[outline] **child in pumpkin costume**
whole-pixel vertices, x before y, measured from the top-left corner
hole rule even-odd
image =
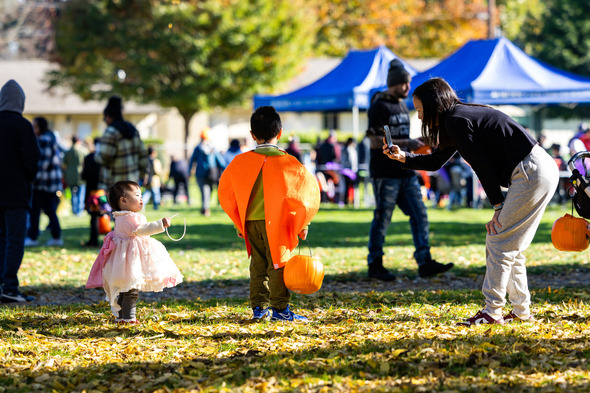
[[[293,313],[289,308],[290,294],[284,283],[283,276],[283,268],[290,257],[290,253],[298,244],[298,237],[304,240],[307,236],[307,226],[319,209],[320,191],[314,176],[295,158],[289,155],[276,145],[282,134],[282,123],[279,115],[273,107],[259,107],[251,117],[251,135],[257,146],[255,150],[236,156],[224,171],[220,179],[218,190],[220,204],[237,228],[238,236],[245,239],[247,251],[250,258],[250,304],[253,310],[253,319],[261,319],[270,316],[272,320],[295,321],[308,321],[305,317]]]

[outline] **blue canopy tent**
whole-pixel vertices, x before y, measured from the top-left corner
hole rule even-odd
[[[292,92],[277,96],[263,95],[255,95],[254,100],[254,108],[270,105],[275,107],[279,111],[303,112],[322,111],[353,111],[353,133],[357,136],[359,127],[358,114],[360,109],[367,109],[370,104],[371,93],[377,86],[381,86],[387,77],[389,62],[397,56],[383,45],[375,49],[366,51],[351,50],[340,64],[330,72],[316,81],[306,86]],[[408,71],[412,76],[418,73],[404,61],[400,59]]]
[[[412,89],[433,77],[442,77],[452,86],[462,101],[494,105],[531,105],[571,103],[590,103],[590,79],[564,71],[541,62],[529,56],[506,38],[502,37],[494,39],[470,41],[450,56],[435,66],[415,76],[412,81]]]

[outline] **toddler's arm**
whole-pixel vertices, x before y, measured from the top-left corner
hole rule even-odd
[[[152,222],[149,222],[145,224],[139,226],[136,230],[131,233],[138,236],[147,236],[164,232],[166,227],[170,226],[170,218],[166,218]],[[165,220],[167,220],[167,225],[165,225]]]

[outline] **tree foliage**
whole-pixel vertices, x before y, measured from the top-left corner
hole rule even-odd
[[[61,67],[49,75],[50,86],[66,86],[84,99],[100,99],[114,93],[139,102],[160,104],[164,107],[176,107],[186,122],[185,142],[188,137],[188,122],[195,112],[218,106],[225,107],[241,103],[255,91],[269,88],[291,76],[300,62],[306,57],[313,37],[308,16],[298,0],[278,0],[271,2],[263,0],[100,0],[89,2],[82,0],[69,0],[63,7],[56,31],[57,56],[55,60]]]
[[[405,0],[339,0],[333,1],[309,0],[316,11],[319,25],[316,49],[318,53],[341,56],[351,48],[360,49],[373,48],[379,45],[384,45],[403,57],[440,57],[448,55],[469,40],[487,37],[487,0],[419,0],[410,2]]]
[[[537,16],[529,12],[522,29],[521,40],[526,43],[526,49],[535,56],[544,61],[574,73],[590,76],[590,17],[590,2],[586,0],[547,0],[542,12]]]
[[[524,25],[529,20],[538,20],[545,9],[545,4],[544,0],[497,0],[500,23],[502,34],[520,47],[524,47],[526,43],[522,41],[523,37],[522,30]]]
[[[520,31],[516,38],[522,44],[525,51],[536,58],[554,66],[582,76],[590,77],[590,17],[590,2],[586,0],[546,0],[541,10],[537,8],[529,8]],[[544,108],[543,114],[550,117],[590,117],[590,105],[581,105],[572,110],[572,108],[554,107]]]

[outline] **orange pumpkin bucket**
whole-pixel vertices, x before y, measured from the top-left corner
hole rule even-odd
[[[110,232],[112,230],[110,218],[108,214],[103,214],[105,215],[100,216],[98,220],[98,224],[99,234],[106,234]]]
[[[589,246],[590,242],[590,223],[585,219],[575,217],[569,214],[565,214],[565,216],[560,218],[554,222],[551,233],[552,242],[555,248],[561,251],[575,251],[577,252],[586,250]]]
[[[284,268],[283,276],[286,287],[291,291],[300,294],[311,294],[316,292],[320,289],[323,282],[324,274],[323,264],[316,258],[311,255],[311,248],[310,250],[310,255],[296,255],[290,258]]]

